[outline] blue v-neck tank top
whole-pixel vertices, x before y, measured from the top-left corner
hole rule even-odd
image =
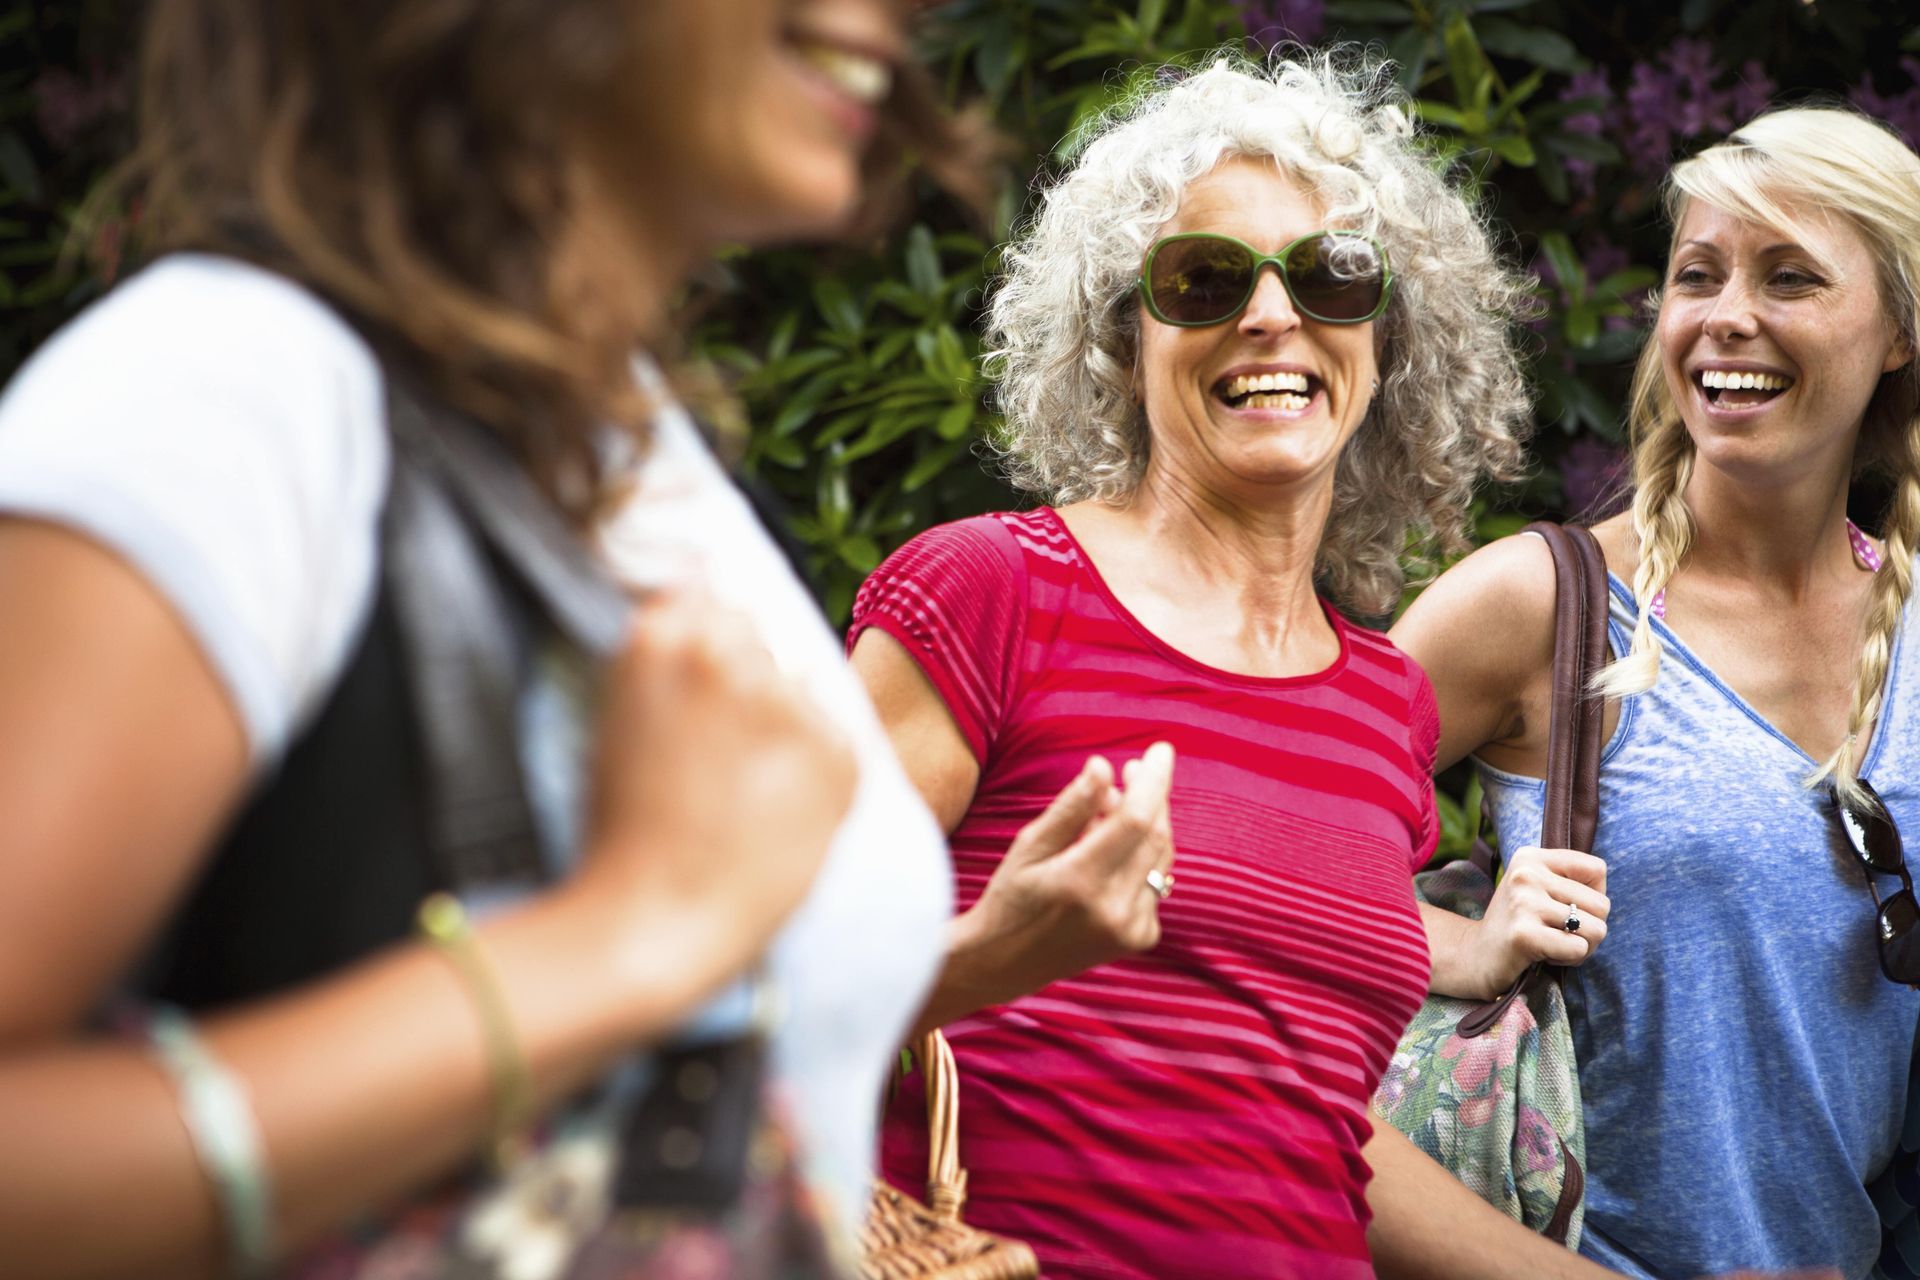
[[[1887,981],[1878,968],[1872,899],[1825,795],[1802,785],[1817,763],[1765,720],[1656,619],[1664,654],[1656,687],[1624,700],[1616,730],[1604,749],[1595,853],[1607,860],[1611,915],[1608,939],[1565,983],[1584,1099],[1589,1167],[1583,1253],[1626,1274],[1667,1280],[1736,1270],[1835,1266],[1847,1277],[1867,1276],[1878,1250],[1880,1225],[1864,1184],[1886,1165],[1897,1145],[1920,1012],[1920,992]],[[1915,858],[1920,860],[1920,687],[1911,666],[1911,605],[1894,654],[1885,708],[1861,772],[1885,799]],[[1539,842],[1545,783],[1479,765],[1503,849]],[[1609,630],[1614,652],[1625,652],[1637,614],[1631,591],[1613,578]]]

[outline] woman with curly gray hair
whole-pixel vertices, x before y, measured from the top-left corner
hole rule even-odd
[[[1382,615],[1398,600],[1404,550],[1458,545],[1473,485],[1515,468],[1527,405],[1510,335],[1525,294],[1468,204],[1430,166],[1379,67],[1321,58],[1259,66],[1227,59],[1176,83],[1163,79],[1102,122],[1012,250],[991,312],[1011,474],[1053,505],[948,524],[913,540],[873,574],[855,605],[854,658],[916,783],[950,833],[962,911],[925,1024],[946,1024],[964,1080],[970,1220],[1032,1242],[1049,1276],[1371,1276],[1366,1235],[1368,1097],[1429,979],[1426,946],[1409,879],[1437,838],[1430,772],[1438,728],[1431,689],[1415,664],[1337,610]],[[921,1096],[909,1082],[887,1117],[888,1177],[912,1189],[926,1170]],[[1164,789],[1178,751],[1166,817],[1138,798]],[[1122,835],[1146,821],[1158,829],[1131,849]]]

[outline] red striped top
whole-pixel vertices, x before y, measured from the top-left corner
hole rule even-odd
[[[1258,678],[1207,667],[1158,640],[1119,603],[1053,510],[977,517],[928,531],[888,559],[858,593],[850,641],[877,626],[907,646],[945,701],[982,766],[974,801],[951,838],[960,906],[972,904],[1020,826],[1035,817],[1095,751],[1119,765],[1164,738],[1177,750],[1171,807],[1178,887],[1162,907],[1163,939],[1152,953],[1109,964],[948,1027],[962,1078],[962,1161],[970,1171],[967,1221],[1033,1243],[1049,1277],[1369,1277],[1365,1162],[1369,1098],[1425,989],[1429,960],[1409,874],[1429,857],[1438,833],[1430,776],[1438,719],[1425,675],[1383,637],[1326,612],[1342,647],[1331,667],[1304,677]],[[925,1107],[916,1076],[904,1084],[888,1114],[882,1163],[895,1185],[923,1195],[926,1170]]]

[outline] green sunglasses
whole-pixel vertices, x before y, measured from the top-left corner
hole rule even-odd
[[[1374,239],[1354,233],[1324,230],[1298,237],[1273,255],[1263,255],[1244,242],[1227,235],[1204,232],[1184,233],[1162,238],[1149,248],[1137,283],[1148,313],[1161,323],[1179,327],[1204,327],[1230,321],[1242,312],[1254,294],[1260,271],[1270,264],[1276,268],[1292,305],[1303,315],[1326,324],[1358,324],[1373,320],[1385,310],[1393,282],[1384,248]]]

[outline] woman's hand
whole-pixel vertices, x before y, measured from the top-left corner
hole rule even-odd
[[[1605,892],[1606,866],[1601,858],[1575,850],[1523,847],[1511,857],[1483,919],[1474,922],[1436,909],[1424,910],[1433,958],[1433,992],[1475,999],[1490,999],[1502,993],[1535,960],[1563,966],[1582,964],[1607,935],[1610,904]],[[1571,905],[1581,921],[1577,932],[1565,929]]]
[[[1041,815],[1021,830],[977,902],[954,922],[948,967],[936,1002],[922,1019],[932,1026],[982,1007],[1005,1002],[1119,956],[1152,948],[1160,940],[1159,894],[1149,882],[1149,872],[1170,873],[1174,859],[1168,804],[1174,758],[1171,746],[1159,742],[1124,767],[1121,787],[1115,787],[1110,763],[1094,756]]]
[[[794,682],[781,675],[744,620],[701,596],[663,597],[644,608],[624,654],[612,665],[604,688],[585,863],[576,886],[601,903],[628,908],[633,929],[669,927],[686,940],[685,962],[701,969],[693,985],[711,988],[748,965],[804,896],[851,801],[858,775],[851,749]]]

